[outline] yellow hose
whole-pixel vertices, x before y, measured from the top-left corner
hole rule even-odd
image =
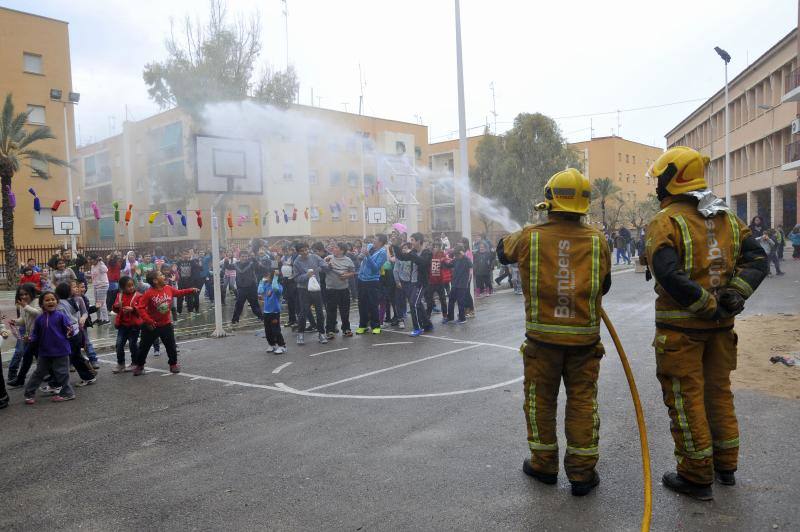
[[[639,432],[644,482],[644,507],[641,525],[641,531],[646,532],[650,530],[650,524],[652,513],[652,498],[651,473],[649,449],[645,422],[642,408],[637,388],[628,360],[616,331],[605,311],[601,309],[601,316],[611,336],[619,355],[630,390],[634,405]]]

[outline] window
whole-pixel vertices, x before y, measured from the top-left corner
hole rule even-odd
[[[622,173],[620,172],[618,177],[618,181],[620,181],[621,183],[622,179]]]
[[[32,177],[39,177],[43,174],[37,173],[40,172],[45,175],[47,175],[49,171],[49,166],[47,162],[39,159],[30,159],[30,165],[33,170]]]
[[[108,151],[104,151],[84,158],[84,185],[91,186],[111,182],[111,174],[110,157]]]
[[[341,219],[341,212],[342,211],[337,208],[333,208],[331,211],[331,215],[332,221],[340,221]]]
[[[630,182],[630,175],[628,174],[626,174],[626,182]]]
[[[310,209],[310,217],[311,221],[319,221],[320,217],[319,207],[313,206]]]
[[[159,162],[177,158],[183,155],[183,147],[182,122],[176,122],[154,130],[149,133],[149,139],[153,148],[154,152],[151,156],[153,162]]]
[[[333,186],[338,186],[341,184],[342,176],[341,172],[337,171],[331,171],[330,176],[330,185]]]
[[[402,155],[406,153],[406,146],[404,142],[400,141],[396,141],[395,144],[396,154],[398,155]]]
[[[629,156],[627,153],[625,156],[625,162],[627,163],[631,162],[629,160]]]
[[[23,71],[27,73],[36,74],[43,74],[43,66],[42,55],[24,52],[23,55]]]
[[[622,159],[622,155],[621,153],[622,152],[618,153],[618,160],[620,163]]]
[[[34,226],[38,228],[48,228],[52,227],[52,210],[49,208],[42,207],[40,211],[34,211]]]
[[[417,146],[415,146],[415,157],[417,160],[421,159],[422,155],[422,152],[421,147]]]
[[[318,175],[316,171],[310,171],[309,174],[309,184],[317,184],[318,182]]]
[[[635,185],[636,181],[636,177],[635,175],[636,174],[632,175],[632,183],[634,183]]]
[[[405,205],[397,205],[397,218],[402,221],[406,220],[406,209]]]
[[[41,106],[28,104],[27,108],[28,114],[28,124],[44,125],[46,122],[45,107]]]
[[[358,215],[356,207],[350,207],[349,210],[349,221],[354,222],[358,221]]]
[[[423,211],[421,207],[419,206],[417,206],[417,222],[419,223],[423,222]]]
[[[293,181],[293,168],[292,164],[288,163],[284,163],[283,176],[283,180],[288,182]]]
[[[632,155],[632,163],[635,164],[636,164],[636,156],[634,155]]]
[[[351,170],[351,171],[348,172],[347,181],[349,186],[352,187],[357,187],[359,182],[359,176],[357,172]]]

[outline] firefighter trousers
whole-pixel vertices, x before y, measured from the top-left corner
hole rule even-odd
[[[577,347],[546,345],[526,339],[521,348],[524,364],[524,407],[532,467],[537,471],[548,474],[558,474],[559,462],[556,423],[557,401],[560,385],[563,378],[567,396],[565,415],[565,429],[567,444],[564,466],[570,481],[577,482],[591,481],[598,458],[599,420],[597,397],[597,384],[600,362],[605,350],[600,342],[594,345]]]
[[[654,342],[657,365],[657,376],[662,388],[663,398],[669,412],[671,433],[674,441],[678,473],[689,481],[704,485],[712,485],[714,468],[721,471],[735,471],[737,467],[739,440],[738,426],[731,389],[730,374],[736,367],[737,354],[736,350],[737,336],[733,330],[679,331],[657,327]]]

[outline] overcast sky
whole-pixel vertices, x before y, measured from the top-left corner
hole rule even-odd
[[[712,49],[717,44],[731,53],[731,78],[797,25],[796,0],[674,0],[666,2],[565,0],[553,2],[461,0],[467,123],[474,135],[487,120],[493,125],[491,83],[496,87],[497,130],[504,131],[519,112],[541,112],[557,118],[591,114],[595,136],[610,135],[619,125],[616,111],[707,98],[723,85],[723,64]],[[432,141],[444,140],[458,129],[453,0],[288,0],[288,52],[300,76],[300,102],[310,105],[312,87],[317,106],[357,112],[360,63],[365,80],[365,114],[428,125]],[[180,22],[185,15],[205,17],[208,3],[202,0],[0,0],[0,5],[69,21],[74,89],[82,94],[77,116],[81,142],[99,140],[120,129],[127,105],[129,118],[139,120],[159,111],[149,100],[141,73],[146,62],[165,58],[164,39],[170,29],[170,18]],[[286,34],[281,0],[228,0],[231,15],[257,12],[261,20],[264,43],[263,64],[282,69],[286,63]],[[620,135],[632,140],[663,146],[665,133],[702,102],[619,113]],[[573,142],[589,138],[590,116],[558,119],[564,134]]]

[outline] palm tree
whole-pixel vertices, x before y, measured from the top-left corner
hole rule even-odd
[[[47,163],[63,167],[69,163],[32,147],[40,141],[56,138],[48,126],[26,127],[30,110],[15,115],[11,93],[6,96],[0,117],[0,188],[2,188],[2,210],[3,238],[7,281],[12,287],[18,279],[18,264],[14,240],[14,211],[9,199],[12,188],[12,179],[23,163],[30,168],[37,177],[48,179]],[[44,163],[34,167],[33,162]]]
[[[602,216],[602,221],[604,229],[606,228],[606,200],[615,195],[621,190],[613,181],[612,178],[599,178],[595,180],[592,185],[593,191],[593,196],[600,201]]]

